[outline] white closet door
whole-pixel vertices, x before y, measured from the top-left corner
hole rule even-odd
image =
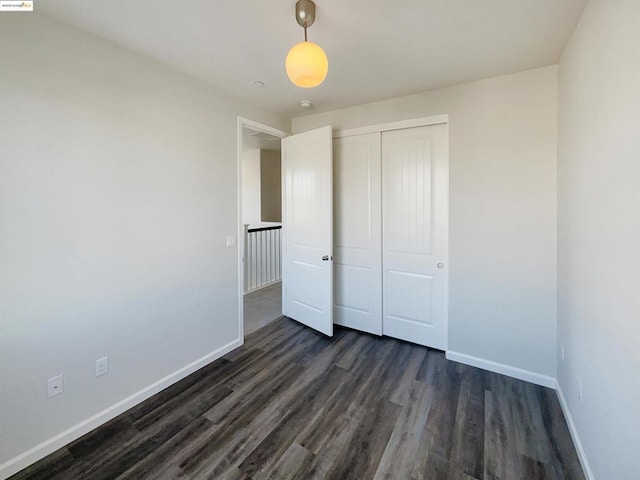
[[[382,132],[383,195],[383,334],[440,349],[446,349],[448,290],[448,133],[446,125],[436,125]]]
[[[333,336],[333,273],[331,257],[333,252],[332,127],[324,127],[288,137],[283,140],[283,241],[284,245],[282,266],[283,296],[283,314],[296,320],[329,336]]]
[[[334,322],[340,325],[380,335],[382,334],[382,280],[381,251],[381,167],[380,134],[376,133],[334,139],[334,168]]]

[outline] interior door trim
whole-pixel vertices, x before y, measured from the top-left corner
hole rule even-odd
[[[449,123],[449,118],[448,114],[438,115],[418,118],[368,126],[349,129],[333,130],[333,139],[338,138],[364,134],[373,133],[380,133],[386,131],[398,130],[416,127],[428,126]]]
[[[242,164],[243,142],[243,128],[245,128],[283,138],[292,135],[289,133],[238,115],[237,120],[237,190],[237,216],[236,239],[238,274],[238,337],[242,345],[244,342],[244,304],[243,300],[244,294],[244,226],[242,216]]]

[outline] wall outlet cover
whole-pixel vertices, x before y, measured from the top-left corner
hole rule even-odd
[[[59,375],[48,379],[47,388],[48,386],[48,397],[50,398],[62,393],[63,393],[64,389],[63,375]]]
[[[110,357],[106,356],[96,360],[96,377],[98,377],[108,373],[109,369],[109,358]]]
[[[580,379],[581,378],[577,378],[577,387],[578,400],[581,401],[582,401],[583,395],[583,390],[582,383]]]

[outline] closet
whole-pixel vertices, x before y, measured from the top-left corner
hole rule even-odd
[[[378,335],[385,335],[440,349],[446,350],[448,302],[448,119],[444,116],[362,129],[333,132],[330,126],[287,137],[283,142],[283,313],[328,335],[333,335],[333,323]]]
[[[345,131],[333,140],[334,244],[334,323],[380,335],[385,335],[440,349],[446,349],[448,262],[448,141],[447,123],[352,135]]]

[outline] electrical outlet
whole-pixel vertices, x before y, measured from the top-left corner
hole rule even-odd
[[[108,373],[109,369],[109,360],[108,355],[97,360],[96,361],[96,377],[98,377]]]
[[[583,396],[583,392],[582,383],[579,377],[577,379],[577,390],[578,400],[581,401],[582,401]]]
[[[560,345],[561,360],[564,361],[565,359],[565,349],[563,344]]]
[[[226,246],[229,247],[235,247],[236,245],[236,235],[228,235],[226,238]]]
[[[48,379],[48,397],[50,398],[62,393],[63,393],[64,387],[63,379],[63,375],[59,375]]]

